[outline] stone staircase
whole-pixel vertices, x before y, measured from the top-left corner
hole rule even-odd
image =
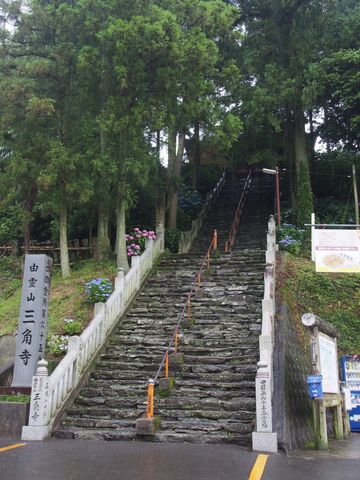
[[[196,325],[183,329],[179,349],[184,355],[184,365],[175,369],[175,387],[169,397],[155,396],[155,415],[160,415],[162,427],[154,436],[145,439],[155,441],[231,443],[249,445],[255,419],[255,376],[258,357],[258,337],[261,327],[261,301],[263,294],[264,250],[267,222],[271,206],[268,196],[273,191],[261,176],[253,178],[237,240],[230,255],[221,253],[212,260],[210,272],[206,272],[200,291],[192,303],[192,315]],[[53,435],[59,438],[101,438],[107,440],[128,440],[135,438],[135,420],[145,412],[148,379],[154,376],[170,339],[202,258],[211,241],[213,229],[218,228],[219,252],[223,250],[245,179],[235,176],[225,186],[216,205],[205,223],[202,233],[189,254],[166,256],[146,283],[100,357],[83,388]],[[170,374],[174,373],[170,366]]]

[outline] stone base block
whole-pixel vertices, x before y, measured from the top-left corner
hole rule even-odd
[[[49,426],[24,426],[22,429],[22,434],[21,438],[22,440],[31,441],[40,441],[45,440],[45,439],[50,437],[51,433],[51,427]]]
[[[160,427],[161,425],[160,421],[160,417],[155,417],[151,419],[149,419],[145,416],[136,420],[136,435],[145,436],[153,436]]]
[[[168,377],[170,378],[160,378],[158,384],[159,394],[162,395],[168,395],[171,391],[173,388],[175,384],[174,378],[172,377]]]
[[[277,453],[278,449],[277,440],[277,432],[252,432],[252,449],[255,451],[261,451],[266,452]]]
[[[0,437],[20,438],[23,426],[28,423],[29,410],[30,404],[28,403],[4,402],[0,402]]]

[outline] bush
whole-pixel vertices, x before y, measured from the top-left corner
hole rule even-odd
[[[181,231],[178,229],[167,228],[165,231],[165,247],[173,253],[177,253],[178,251],[180,235],[181,235]]]
[[[284,224],[279,228],[277,230],[277,236],[278,244],[281,250],[285,250],[295,255],[299,255],[301,251],[304,238],[304,230],[297,229],[294,225],[288,224]]]
[[[65,354],[67,352],[68,344],[68,336],[60,335],[53,335],[48,339],[47,346],[50,354],[57,356]]]
[[[142,230],[136,226],[130,234],[125,234],[125,238],[127,246],[127,257],[142,255],[141,254],[145,249],[145,240],[148,239],[152,240],[156,239],[156,234],[154,231]]]
[[[63,331],[68,335],[76,335],[80,333],[81,333],[82,329],[81,323],[71,318],[67,318],[63,320],[65,324]]]
[[[88,294],[88,299],[91,303],[104,302],[108,299],[113,291],[113,287],[111,281],[106,278],[98,278],[92,280],[85,285],[85,289],[87,296]]]
[[[0,278],[4,279],[20,277],[22,276],[22,259],[12,256],[6,256],[0,259]]]

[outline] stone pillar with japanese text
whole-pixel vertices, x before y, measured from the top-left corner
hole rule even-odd
[[[38,361],[44,358],[47,328],[48,312],[48,307],[50,288],[52,262],[51,258],[43,254],[35,255],[29,254],[25,258],[22,293],[16,347],[14,373],[12,387],[31,387],[33,376],[36,372]]]

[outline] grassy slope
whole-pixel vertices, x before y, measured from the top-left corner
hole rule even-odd
[[[65,318],[72,318],[80,322],[84,328],[93,315],[93,306],[87,302],[84,288],[86,283],[94,278],[103,277],[113,279],[116,273],[116,265],[115,261],[96,262],[93,260],[86,260],[76,264],[72,271],[72,276],[64,281],[58,269],[53,273],[49,308],[49,330],[48,335],[59,333],[63,333],[64,321]],[[0,335],[13,333],[17,330],[19,310],[21,297],[21,288],[22,282],[21,278],[7,278],[0,279]]]
[[[298,318],[305,312],[312,312],[336,326],[340,332],[339,347],[339,354],[345,354],[360,353],[360,274],[334,274],[316,273],[314,262],[287,254],[285,278],[283,284],[283,293],[287,301],[295,312]]]

